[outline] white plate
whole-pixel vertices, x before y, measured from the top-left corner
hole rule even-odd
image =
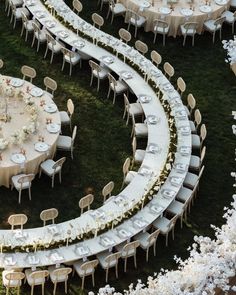
[[[108,64],[112,64],[114,61],[114,57],[110,56],[102,56],[101,59],[104,63]]]
[[[58,133],[59,132],[61,128],[59,124],[54,123],[50,123],[49,125],[48,123],[46,127],[48,132],[53,133]]]
[[[191,134],[191,130],[189,126],[182,126],[179,128],[179,132],[180,131],[182,135],[190,135]]]
[[[30,94],[35,97],[39,97],[43,95],[43,90],[41,88],[35,87],[31,89]]]
[[[161,7],[160,6],[159,11],[161,14],[166,14],[167,15],[171,13],[171,9],[167,7]]]
[[[53,113],[57,111],[57,106],[53,103],[51,103],[47,105],[44,105],[44,110],[49,113]]]
[[[211,6],[205,5],[201,5],[200,7],[199,5],[199,10],[203,13],[210,13],[212,10]]]
[[[47,143],[43,142],[39,142],[35,143],[35,147],[34,145],[36,151],[40,152],[44,152],[48,151],[49,147]]]
[[[144,1],[140,3],[140,6],[144,8],[149,8],[151,4],[147,1]]]
[[[129,79],[133,78],[133,74],[132,73],[127,71],[123,71],[122,73],[121,71],[121,77],[126,80]]]
[[[142,95],[138,95],[138,98],[141,103],[147,103],[151,101],[152,99],[152,97],[144,94],[140,94]]]
[[[151,144],[148,144],[147,148],[147,152],[155,154],[156,153],[160,153],[161,151],[161,149],[158,145],[150,143]]]
[[[157,69],[151,69],[150,74],[151,72],[151,75],[155,77],[159,77],[163,75],[161,71]]]
[[[182,8],[180,11],[182,15],[183,15],[188,17],[193,15],[193,10],[192,10],[188,8]]]
[[[83,48],[85,45],[85,41],[81,40],[74,40],[76,41],[72,42],[73,46],[75,46],[77,48]]]
[[[190,155],[191,151],[191,148],[187,146],[183,146],[179,148],[179,151],[181,155],[186,156]]]
[[[215,3],[218,5],[222,6],[227,4],[227,1],[225,0],[215,0]]]
[[[139,175],[145,176],[149,176],[154,172],[148,167],[144,166],[140,168],[138,172]]]
[[[178,177],[170,177],[170,182],[172,185],[177,187],[181,185],[183,180],[182,178]]]
[[[25,162],[26,159],[25,155],[24,155],[20,153],[15,153],[17,154],[13,154],[11,157],[11,159],[14,163],[18,164],[21,164]]]
[[[58,252],[53,252],[55,253],[51,253],[50,256],[51,260],[55,262],[59,262],[65,259],[64,258],[64,257],[59,254]]]
[[[166,198],[170,198],[174,197],[176,193],[175,192],[175,191],[167,189],[163,189],[161,192],[162,196]]]
[[[46,15],[47,14],[43,11],[37,11],[35,14],[36,17],[40,19],[45,17]]]
[[[158,214],[162,212],[164,208],[160,206],[154,205],[153,205],[149,207],[151,212],[155,214]]]
[[[160,118],[159,118],[154,115],[148,115],[146,119],[146,123],[149,124],[153,124],[151,125],[157,124],[160,120]]]
[[[178,171],[176,172],[183,173],[187,171],[187,167],[186,164],[180,163],[176,163],[175,165],[174,163],[174,168]]]
[[[56,26],[56,22],[49,20],[45,22],[45,24],[48,28],[52,28]]]
[[[22,86],[24,84],[24,80],[16,78],[12,78],[10,84],[11,86],[18,87]]]
[[[69,35],[69,33],[65,31],[64,32],[63,30],[58,32],[55,34],[59,37],[64,39],[68,37]]]
[[[147,224],[148,223],[140,218],[139,220],[138,218],[134,220],[133,223],[134,227],[139,228],[144,228]]]

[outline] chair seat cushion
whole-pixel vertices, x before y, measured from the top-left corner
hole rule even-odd
[[[134,159],[135,157],[135,162],[140,163],[143,161],[145,154],[145,150],[137,149],[135,152]]]
[[[54,274],[54,270],[59,269],[54,266],[50,266],[48,269],[50,278],[53,283],[56,282],[64,282],[68,279],[68,275],[63,275],[57,276]]]
[[[114,7],[115,8],[111,8],[112,12],[116,15],[117,14],[122,14],[126,12],[126,9],[124,5],[120,3],[116,3]]]
[[[193,155],[192,155],[190,159],[190,163],[189,168],[195,170],[199,170],[201,165],[201,161],[199,156]]]
[[[154,32],[156,32],[162,34],[167,34],[169,30],[169,27],[165,27],[164,29],[164,27],[154,26]]]
[[[28,18],[29,16],[29,11],[25,8],[19,7],[21,8],[16,8],[15,12],[15,16],[17,20],[22,19],[22,11]]]
[[[108,75],[109,72],[108,69],[105,69],[101,67],[101,71],[99,72],[98,72],[95,70],[93,70],[93,75],[98,78],[98,75],[101,80],[105,79]]]
[[[196,133],[196,127],[193,121],[189,121],[190,127],[192,133]]]
[[[67,112],[65,111],[60,111],[60,114],[61,124],[70,124],[70,118]]]
[[[18,7],[23,5],[23,0],[11,0],[11,2],[13,5],[14,6]],[[10,1],[9,0],[9,2],[10,2]]]
[[[193,133],[191,137],[192,139],[192,148],[195,149],[199,149],[201,144],[200,141],[200,137],[198,135],[194,134]]]
[[[57,144],[57,148],[66,149],[70,150],[71,148],[72,142],[72,138],[68,136],[66,136],[60,135],[58,138]]]
[[[108,267],[108,263],[105,261],[106,257],[107,257],[113,253],[105,252],[104,252],[99,254],[98,253],[97,257],[103,269],[107,269]],[[117,262],[117,260],[115,259],[111,261],[110,262],[109,266],[110,268],[116,266]]]
[[[33,26],[32,25],[33,21],[30,20],[30,21],[24,23],[24,25],[25,29],[29,32],[32,32],[33,30]]]
[[[146,249],[150,246],[149,241],[148,243],[148,239],[150,235],[150,234],[146,232],[141,232],[143,233],[140,233],[134,237],[134,239],[139,241],[140,243],[141,248],[145,250]]]
[[[126,176],[124,181],[126,185],[127,184],[130,183],[137,174],[137,172],[135,171],[129,171]]]
[[[139,16],[139,18],[136,22],[135,18],[131,17],[130,19],[130,23],[134,25],[134,26],[137,25],[137,27],[140,27],[144,25],[146,21],[146,18],[142,16]]]
[[[136,116],[141,115],[143,114],[143,110],[141,104],[139,103],[131,103],[130,105],[129,112],[130,114]]]
[[[191,36],[195,34],[196,33],[196,29],[192,29],[192,28],[187,30],[184,26],[185,25],[181,25],[180,27],[182,35],[186,35],[184,34],[188,35],[192,35]]]
[[[50,41],[48,44],[48,48],[55,53],[57,53],[61,52],[62,45],[61,45],[57,40],[55,45],[53,45]]]
[[[118,80],[117,81],[117,85],[115,86],[115,90],[117,94],[119,94],[125,92],[128,88],[127,84],[125,82]],[[111,85],[111,88],[114,92],[114,89],[113,84],[109,84]]]
[[[81,265],[85,262],[81,261],[79,261],[73,264],[74,268],[79,276],[82,277],[86,275],[92,274],[94,272],[94,268],[90,267],[92,268],[87,268],[86,273],[85,275],[85,272],[81,269]]]
[[[25,174],[18,174],[20,175],[16,175],[11,178],[13,179],[11,179],[14,186],[17,190],[20,190],[21,189],[21,185],[19,182],[18,184],[18,180],[22,177],[27,175]],[[29,188],[30,184],[29,182],[25,182],[23,183],[22,184],[22,189],[26,189]]]
[[[158,229],[160,229],[161,234],[165,235],[165,234],[169,232],[169,228],[170,220],[165,217],[160,217],[155,221],[153,222],[153,226]]]
[[[46,35],[44,30],[41,30],[40,33],[36,32],[35,33],[36,40],[37,38],[41,43],[46,42]]]
[[[198,175],[197,175],[193,173],[188,172],[185,178],[184,182],[184,186],[185,186],[191,189],[195,189],[194,188],[198,180]]]
[[[176,199],[177,199],[185,203],[187,201],[191,198],[193,191],[191,189],[183,187],[182,186],[176,197]]]
[[[50,176],[52,176],[54,173],[54,169],[52,168],[55,163],[56,162],[51,159],[49,159],[47,160],[43,162],[42,162],[40,166],[43,171]],[[60,168],[61,167],[57,167],[55,173],[59,172]]]
[[[181,215],[183,212],[184,208],[184,204],[181,202],[174,200],[167,208],[166,210],[168,210],[166,211],[174,215]]]
[[[225,11],[221,16],[226,18],[225,21],[230,24],[232,24],[235,20],[233,12],[229,11]]]
[[[148,129],[147,124],[143,123],[136,123],[135,126],[135,135],[138,137],[147,137],[148,135]]]
[[[80,60],[80,55],[76,53],[74,53],[73,57],[70,59],[69,55],[64,55],[64,57],[65,61],[72,64],[73,65],[77,64]]]
[[[215,20],[209,20],[205,22],[204,21],[204,26],[208,31],[213,32],[220,29],[221,27],[221,25],[220,24],[216,25],[215,24]]]

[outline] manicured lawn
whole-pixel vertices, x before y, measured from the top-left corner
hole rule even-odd
[[[33,83],[43,88],[43,76],[49,76],[57,80],[59,87],[56,93],[55,101],[60,109],[65,109],[67,99],[72,98],[77,108],[72,123],[78,125],[78,136],[76,141],[75,158],[73,162],[68,155],[63,171],[63,182],[60,186],[57,180],[54,190],[50,186],[50,179],[44,176],[40,179],[36,178],[33,184],[31,203],[26,194],[20,207],[17,203],[17,192],[0,187],[0,221],[2,229],[8,227],[6,220],[11,213],[24,212],[29,216],[29,226],[40,226],[39,212],[44,209],[52,207],[58,208],[59,214],[58,222],[79,216],[78,200],[85,195],[88,189],[94,191],[95,196],[94,209],[102,204],[101,189],[110,180],[115,181],[115,193],[118,193],[122,180],[122,165],[125,158],[131,154],[130,127],[126,127],[122,119],[123,101],[118,99],[115,107],[106,98],[108,84],[103,82],[100,92],[96,92],[95,87],[89,87],[90,69],[85,62],[82,70],[75,68],[71,79],[67,74],[67,67],[63,74],[60,69],[61,65],[61,56],[55,58],[53,65],[49,65],[49,59],[43,60],[44,45],[38,54],[20,36],[20,27],[13,30],[4,12],[4,6],[1,1],[0,8],[0,57],[6,62],[2,73],[20,77],[20,67],[24,64],[33,66],[37,71],[37,77]],[[164,248],[164,240],[160,237],[157,244],[157,254],[156,259],[152,256],[148,264],[144,262],[145,256],[141,249],[138,254],[138,270],[134,269],[131,262],[127,274],[123,274],[123,266],[121,262],[119,280],[116,280],[112,271],[109,282],[119,290],[127,289],[129,284],[139,278],[146,280],[147,276],[164,268],[176,268],[173,258],[174,254],[186,257],[187,253],[186,248],[192,243],[194,234],[213,236],[210,224],[221,225],[223,221],[223,207],[229,205],[233,191],[230,173],[234,168],[234,156],[235,140],[231,131],[232,119],[230,115],[235,106],[235,95],[236,85],[235,77],[224,61],[225,53],[219,40],[213,46],[211,35],[207,33],[197,37],[194,49],[190,45],[190,39],[185,48],[182,47],[182,38],[168,38],[164,48],[161,44],[161,38],[157,39],[157,45],[152,43],[153,37],[152,33],[145,33],[142,29],[137,37],[149,45],[150,50],[155,49],[162,55],[164,61],[168,61],[174,66],[176,73],[173,82],[181,75],[187,84],[187,93],[192,92],[197,101],[197,105],[203,116],[203,122],[207,125],[208,134],[206,142],[207,152],[205,163],[206,168],[200,186],[200,192],[186,224],[182,230],[177,224],[175,241],[170,243],[169,248]],[[118,28],[127,26],[123,24],[123,17],[115,18],[112,27],[107,20],[103,30],[117,36]],[[92,12],[97,11],[96,1],[83,1],[84,8],[81,16],[90,21]],[[80,294],[80,280],[75,276],[70,282],[70,294]],[[97,288],[105,285],[105,273],[99,268],[95,275]],[[231,35],[231,27],[224,26],[223,38],[230,39]],[[89,278],[86,285],[87,291],[92,289],[91,282]],[[21,294],[29,294],[29,288],[25,286]],[[69,128],[63,128],[63,134],[70,134]],[[45,294],[52,294],[51,284]],[[58,288],[58,294],[63,294],[63,288]],[[59,152],[57,158],[63,155]],[[105,8],[102,15],[106,15]],[[0,294],[5,294],[3,290]]]

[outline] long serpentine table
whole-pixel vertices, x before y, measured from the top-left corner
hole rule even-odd
[[[150,188],[159,176],[166,164],[170,140],[170,134],[168,124],[168,119],[161,104],[154,91],[144,79],[131,67],[113,55],[114,62],[106,65],[120,76],[120,71],[128,71],[134,77],[125,81],[138,98],[141,93],[152,97],[150,103],[141,103],[146,117],[153,115],[160,119],[157,124],[148,124],[148,146],[155,143],[160,149],[160,153],[152,153],[147,150],[139,172],[128,186],[117,196],[111,197],[103,206],[96,210],[91,210],[74,219],[53,226],[25,229],[22,233],[5,230],[0,231],[1,250],[4,245],[24,247],[25,252],[12,254],[0,254],[0,267],[26,267],[50,265],[63,262],[69,262],[84,258],[112,248],[112,247],[128,240],[133,236],[146,228],[161,215],[173,200],[181,187],[187,172],[191,154],[191,133],[188,119],[180,97],[160,71],[153,66],[151,62],[147,60],[133,49],[107,34],[96,29],[92,29],[93,34],[110,42],[116,41],[117,50],[125,52],[135,64],[140,62],[148,67],[147,76],[158,84],[165,99],[169,101],[175,118],[178,135],[178,151],[173,168],[164,184],[151,201],[132,217],[124,221],[115,228],[111,228],[97,237],[97,227],[101,228],[103,224],[116,219],[122,218],[130,208],[134,208],[137,203],[141,201],[143,196]],[[48,28],[51,33],[55,35],[58,31],[66,30],[70,35],[62,41],[73,47],[75,40],[82,40],[73,32],[68,30],[49,13],[41,2],[37,0],[35,5],[27,7],[36,18],[38,10],[48,13],[45,17],[37,19],[44,25],[47,20],[56,24],[53,28]],[[104,49],[84,40],[85,46],[79,50],[98,60],[107,55],[113,56]],[[49,245],[62,240],[67,241],[73,240],[87,230],[94,230],[94,237],[71,245],[65,245],[53,250],[47,249]],[[67,18],[71,20],[72,16],[84,26],[91,27],[68,8],[70,17],[67,13]],[[29,244],[35,245],[35,253],[29,254],[26,249]],[[60,9],[67,7],[64,2],[59,0],[57,4]],[[143,167],[153,173],[146,175],[141,174]],[[41,251],[37,250],[37,246],[43,244],[46,250]]]
[[[163,19],[168,23],[170,27],[168,35],[175,37],[180,33],[179,27],[186,22],[194,22],[198,23],[197,33],[198,31],[199,35],[203,30],[203,25],[206,20],[210,18],[215,19],[219,17],[225,9],[229,7],[230,0],[221,0],[209,1],[211,2],[210,6],[204,4],[204,1],[197,0],[192,3],[188,3],[184,0],[180,0],[176,3],[173,3],[174,8],[175,9],[171,11],[167,4],[167,1],[163,1],[151,0],[154,2],[154,6],[151,5],[151,1],[143,0],[117,0],[121,3],[128,9],[130,9],[134,11],[140,15],[146,17],[145,31],[153,31],[153,24],[155,19]]]

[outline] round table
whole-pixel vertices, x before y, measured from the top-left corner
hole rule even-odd
[[[145,31],[153,31],[153,24],[155,19],[159,19],[164,20],[168,23],[170,27],[168,35],[175,37],[180,34],[179,26],[187,22],[197,22],[198,24],[197,33],[201,33],[203,29],[204,22],[208,19],[215,19],[219,17],[222,13],[229,5],[230,1],[228,0],[219,0],[211,1],[210,7],[212,11],[208,13],[203,11],[207,8],[204,1],[194,1],[193,3],[189,3],[185,0],[180,0],[176,3],[172,4],[172,12],[168,14],[161,13],[160,8],[166,7],[170,7],[166,0],[160,1],[154,0],[150,1],[142,0],[117,0],[123,4],[126,8],[134,11],[140,15],[146,17]],[[192,15],[184,15],[184,13],[188,14],[191,6]],[[151,5],[148,7],[146,6]],[[154,3],[154,5],[151,4]]]
[[[37,173],[40,163],[48,158],[52,158],[56,149],[56,143],[59,135],[60,127],[60,114],[49,93],[41,89],[26,81],[12,77],[0,76],[0,83],[1,87],[0,96],[0,154],[0,186],[10,186],[12,176],[21,173]],[[48,149],[44,151],[37,151],[38,144],[35,148],[35,143],[45,141],[41,146],[45,143],[48,145]],[[15,154],[25,155],[25,161],[16,163],[13,157]],[[47,123],[57,124],[58,128],[57,132],[52,130],[48,131]],[[7,141],[8,145],[4,149],[3,142]],[[15,134],[18,134],[18,139],[14,140]],[[7,112],[8,116],[8,122],[5,122]],[[49,106],[55,106],[52,108]]]

